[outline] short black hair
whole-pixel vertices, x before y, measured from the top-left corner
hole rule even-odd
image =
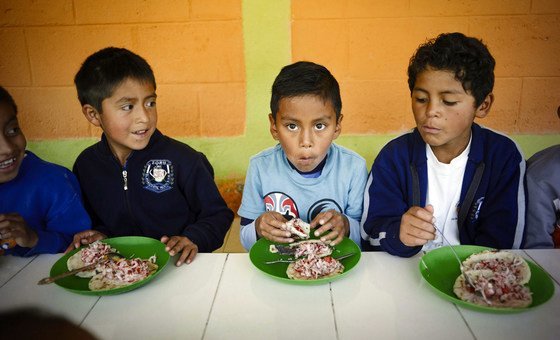
[[[444,70],[453,72],[457,80],[460,81],[464,90],[469,92],[475,99],[476,108],[480,105],[488,95],[492,92],[494,84],[494,74],[495,60],[492,56],[487,47],[479,38],[468,37],[461,33],[456,32],[454,33],[445,33],[441,34],[436,38],[430,40],[419,46],[414,55],[411,57],[408,68],[408,83],[410,91],[412,92],[419,74],[429,68],[437,70]]]
[[[309,95],[315,95],[325,101],[330,101],[335,111],[337,122],[340,116],[342,107],[339,85],[335,78],[324,66],[306,61],[300,61],[284,67],[283,67],[273,83],[270,105],[271,113],[274,119],[276,119],[276,115],[279,109],[279,103],[281,99]]]
[[[98,51],[88,57],[84,62],[74,78],[79,100],[82,106],[88,104],[94,107],[97,111],[102,112],[102,101],[111,96],[116,87],[129,78],[143,82],[151,83],[156,88],[155,76],[149,64],[140,56],[124,48],[109,47]]]
[[[17,106],[13,98],[10,94],[4,87],[0,86],[0,104],[3,103],[4,103],[12,107],[15,113],[17,114]]]

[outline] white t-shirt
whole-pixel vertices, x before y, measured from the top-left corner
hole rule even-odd
[[[460,198],[462,183],[471,144],[470,140],[466,149],[448,164],[442,163],[437,159],[430,146],[426,145],[427,164],[428,176],[428,187],[426,201],[426,205],[431,204],[434,208],[435,223],[438,229],[442,232],[449,243],[453,245],[459,245],[458,216],[458,206]],[[429,250],[446,245],[440,233],[436,231],[436,238],[423,246],[423,250]]]

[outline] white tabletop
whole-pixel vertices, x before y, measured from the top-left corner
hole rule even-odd
[[[31,260],[8,256],[0,259],[1,273],[6,267],[11,274],[3,274],[2,278],[5,282],[0,288],[0,311],[26,306],[34,306],[65,316],[93,333],[101,339],[151,339],[160,338],[213,339],[391,339],[399,338],[460,339],[554,339],[560,328],[560,286],[555,282],[555,296],[545,304],[519,314],[497,314],[483,313],[459,307],[437,295],[422,278],[418,269],[419,256],[407,259],[396,257],[380,252],[362,254],[361,262],[346,276],[329,284],[306,286],[289,284],[265,275],[252,265],[247,254],[199,254],[193,263],[176,268],[172,259],[158,277],[143,287],[123,294],[99,297],[74,294],[55,285],[39,286],[35,283],[47,274],[60,255],[41,255]],[[552,249],[531,253],[533,261],[545,268],[554,268],[559,252]]]

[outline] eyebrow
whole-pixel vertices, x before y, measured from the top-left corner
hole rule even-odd
[[[464,93],[458,90],[446,90],[444,91],[438,92],[438,94],[462,94]],[[413,92],[416,91],[422,92],[428,94],[430,92],[422,88],[415,87],[414,89],[413,87]]]
[[[116,101],[117,104],[121,103],[130,102],[136,102],[137,100],[137,98],[135,97],[123,97]],[[155,93],[152,94],[148,96],[143,99],[144,100],[151,98],[157,98],[157,94]]]

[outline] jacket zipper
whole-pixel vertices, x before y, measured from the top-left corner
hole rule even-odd
[[[127,191],[128,189],[128,180],[127,175],[126,164],[122,171],[122,174],[124,182],[124,190]]]

